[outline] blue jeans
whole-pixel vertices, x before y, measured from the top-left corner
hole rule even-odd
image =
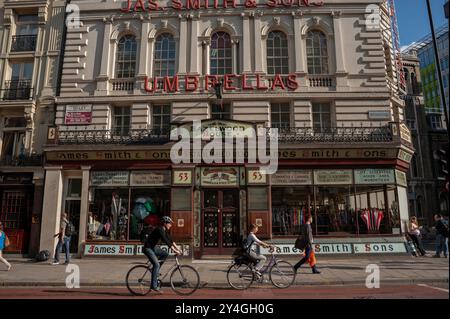
[[[440,255],[442,250],[444,254],[444,256],[446,256],[448,255],[448,238],[447,238],[440,234],[437,234],[436,237],[436,255]]]
[[[147,256],[153,267],[152,272],[151,290],[152,289],[156,289],[158,286],[157,282],[160,269],[162,265],[167,258],[169,254],[165,251],[159,248],[155,247],[154,249],[148,248],[144,248],[143,252],[145,256]],[[161,260],[161,263],[158,261]]]
[[[59,240],[57,245],[56,247],[54,259],[55,262],[59,262],[59,254],[61,253],[63,245],[65,248],[65,253],[66,263],[69,263],[70,261],[70,237],[68,237],[64,236],[62,240]]]

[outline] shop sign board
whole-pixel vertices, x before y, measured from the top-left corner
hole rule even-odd
[[[355,184],[367,185],[386,184],[395,184],[394,171],[393,169],[355,169]]]
[[[247,169],[247,178],[248,184],[267,184],[267,174],[266,174],[258,169],[249,169],[251,168]]]
[[[271,185],[313,185],[312,171],[304,170],[280,170],[271,176]]]
[[[193,179],[193,174],[192,170],[173,170],[173,184],[176,185],[192,185]]]
[[[398,170],[395,170],[395,172],[397,184],[398,185],[402,186],[407,187],[407,180],[406,175],[405,173]]]
[[[88,161],[95,160],[107,161],[128,160],[170,160],[170,151],[162,150],[155,150],[153,151],[65,151],[47,152],[46,155],[47,160],[54,161]]]
[[[411,134],[410,130],[409,129],[406,124],[402,123],[401,125],[400,123],[400,135],[401,139],[402,139],[408,142],[408,143],[412,143]]]
[[[165,186],[170,185],[171,179],[170,171],[131,171],[130,186]]]
[[[391,119],[391,115],[390,111],[369,111],[368,113],[369,119],[374,120],[389,120]]]
[[[201,168],[201,186],[238,186],[239,171],[239,167],[210,167],[206,168]]]
[[[351,149],[325,149],[307,149],[303,150],[293,149],[283,149],[278,151],[279,159],[287,160],[292,159],[351,159],[355,158],[360,159],[376,159],[393,158],[397,158],[397,149],[378,149],[380,148],[372,149],[357,148]]]
[[[355,254],[366,254],[387,253],[406,253],[407,251],[404,243],[367,243],[363,244],[353,244]]]
[[[129,171],[95,171],[91,173],[91,186],[128,186],[129,182]]]
[[[353,184],[352,170],[314,170],[314,181],[316,185],[349,185]]]
[[[92,120],[92,105],[67,105],[66,107],[65,118],[65,124],[68,125],[80,125],[91,124]]]
[[[84,248],[84,255],[87,256],[130,256],[134,255],[135,251],[135,245],[104,245],[90,244],[86,244]]]
[[[178,245],[181,249],[183,257],[184,256],[189,256],[190,254],[190,245]],[[160,245],[159,248],[160,248],[166,252],[168,252],[170,256],[174,256],[175,254],[175,252],[166,245]],[[139,255],[137,256],[143,255],[143,245],[136,245],[135,248],[135,255]]]
[[[412,155],[409,153],[401,149],[400,149],[398,154],[398,158],[405,162],[410,163],[412,159]]]

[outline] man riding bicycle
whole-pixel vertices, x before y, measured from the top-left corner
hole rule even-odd
[[[172,240],[168,232],[173,225],[173,221],[169,216],[164,216],[161,220],[163,225],[158,227],[149,235],[145,241],[144,246],[143,252],[153,266],[152,273],[151,289],[155,291],[160,292],[160,288],[158,288],[158,277],[160,269],[162,265],[167,258],[169,253],[156,246],[161,241],[174,251],[177,255],[181,255],[182,253],[180,249]],[[161,260],[161,263],[158,261]]]

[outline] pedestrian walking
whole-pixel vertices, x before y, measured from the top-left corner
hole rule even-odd
[[[54,260],[51,265],[57,265],[60,263],[59,259],[59,255],[64,245],[65,251],[65,263],[66,265],[70,263],[70,240],[74,230],[73,224],[68,220],[68,213],[63,213],[61,217],[60,228],[58,233],[53,236],[58,238],[58,242],[55,251]]]
[[[9,240],[6,234],[3,230],[3,225],[0,221],[0,262],[1,262],[7,266],[7,270],[8,272],[11,268],[11,264],[3,257],[2,252],[3,250],[9,246]]]
[[[320,271],[317,269],[315,256],[313,250],[313,239],[311,223],[312,223],[312,215],[307,213],[306,218],[306,224],[302,225],[300,235],[298,239],[296,240],[295,247],[299,249],[304,251],[303,257],[294,267],[295,272],[299,271],[298,270],[304,263],[309,262],[313,273],[316,274],[320,274]]]
[[[413,217],[410,218],[408,234],[415,246],[417,250],[420,254],[421,256],[425,256],[426,252],[423,246],[422,240],[421,238],[421,234],[417,219],[414,215]]]
[[[436,214],[434,217],[436,224],[435,223],[436,233],[436,254],[432,257],[439,258],[441,257],[441,251],[443,251],[444,257],[448,259],[448,246],[449,228],[448,224],[444,223],[444,221],[441,214]]]

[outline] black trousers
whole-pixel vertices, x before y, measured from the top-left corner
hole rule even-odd
[[[422,240],[421,242],[421,237],[414,234],[409,234],[410,237],[416,247],[416,248],[423,257],[426,253],[426,252],[423,247]]]

